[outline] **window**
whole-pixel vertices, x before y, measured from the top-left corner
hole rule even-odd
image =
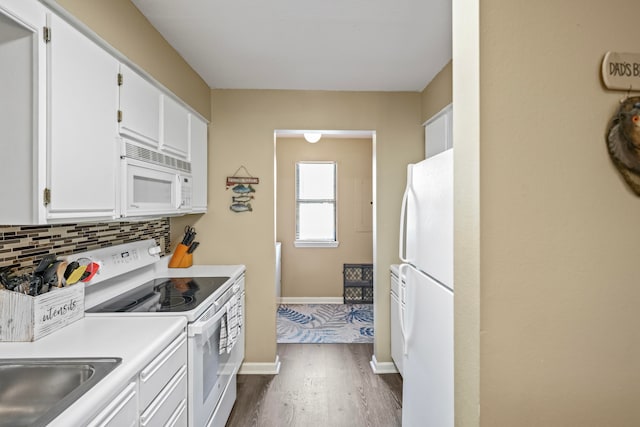
[[[336,235],[336,162],[296,162],[296,239],[295,246],[300,247],[334,247],[338,246]]]

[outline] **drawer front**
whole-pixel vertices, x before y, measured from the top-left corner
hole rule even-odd
[[[391,337],[391,353],[392,359],[401,375],[403,374],[403,362],[404,342],[404,338],[401,331],[400,318],[401,313],[399,301],[397,296],[391,294],[390,305],[390,312],[391,320],[390,318],[391,330],[390,329]]]
[[[89,425],[89,427],[129,427],[137,425],[138,409],[136,395],[136,382],[131,382],[104,410],[103,409]]]
[[[185,365],[179,371],[153,402],[149,406],[140,417],[140,427],[159,427],[167,425],[183,403],[186,404],[187,392],[187,370]]]
[[[183,333],[166,348],[145,368],[140,372],[139,379],[139,407],[143,413],[149,405],[183,366],[185,366],[187,361],[187,344],[186,333]]]
[[[188,423],[187,413],[187,401],[188,400],[184,399],[169,420],[166,425],[166,427],[187,427]]]

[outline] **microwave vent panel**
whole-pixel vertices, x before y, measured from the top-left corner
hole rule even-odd
[[[191,173],[191,166],[190,162],[182,160],[151,150],[132,144],[126,142],[126,157],[146,162],[155,164],[189,173]]]

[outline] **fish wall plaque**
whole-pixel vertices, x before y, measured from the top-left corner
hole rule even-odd
[[[606,139],[608,151],[613,162],[629,186],[635,193],[636,195],[640,195],[640,97],[628,97],[622,101],[617,111],[610,121],[607,132]]]
[[[242,212],[250,212],[253,210],[250,202],[254,199],[255,188],[251,184],[259,184],[259,178],[251,176],[248,170],[242,165],[234,174],[226,179],[226,189],[231,188],[233,193],[232,198],[232,203],[230,206],[230,210],[237,213]],[[237,174],[242,168],[250,176],[237,176]]]

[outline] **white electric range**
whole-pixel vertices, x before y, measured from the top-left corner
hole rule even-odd
[[[235,401],[236,393],[236,376],[244,357],[244,265],[194,266],[187,268],[167,268],[169,257],[160,257],[160,249],[152,239],[74,254],[66,258],[68,262],[77,261],[83,264],[91,262],[98,264],[99,268],[85,288],[85,316],[182,316],[187,319],[188,377],[188,426],[193,427],[224,427]]]

